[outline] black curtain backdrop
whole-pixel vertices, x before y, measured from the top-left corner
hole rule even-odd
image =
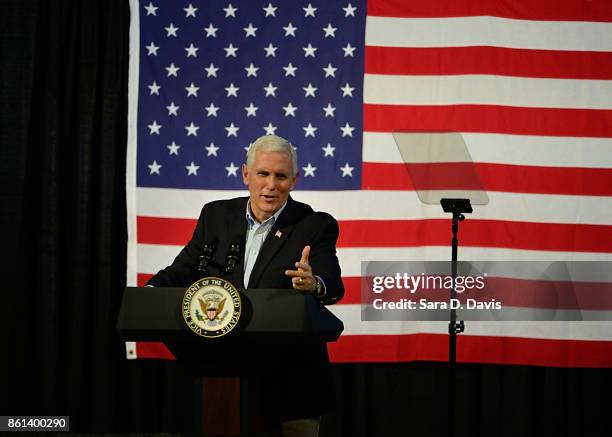
[[[125,279],[126,261],[125,161],[127,137],[127,88],[129,7],[128,0],[73,1],[0,1],[0,194],[2,201],[3,256],[2,333],[0,415],[70,415],[72,432],[152,433],[189,431],[192,427],[195,397],[193,379],[175,363],[126,361],[124,347],[114,328]],[[458,365],[456,436],[478,436],[555,435],[559,436],[610,435],[612,376],[610,369],[567,369],[488,365]],[[329,436],[447,436],[447,369],[443,363],[335,365],[338,409],[323,421],[322,434]]]

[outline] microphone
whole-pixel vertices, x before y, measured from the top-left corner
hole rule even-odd
[[[233,272],[237,265],[240,258],[241,248],[240,242],[242,241],[242,237],[236,236],[231,241],[228,252],[226,256],[225,265],[223,269],[223,274],[227,275]]]
[[[202,253],[199,257],[198,271],[205,273],[207,272],[208,267],[211,262],[214,252],[216,248],[216,242],[206,242],[203,246]]]

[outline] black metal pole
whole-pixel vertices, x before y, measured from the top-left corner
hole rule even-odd
[[[469,199],[465,198],[441,198],[440,203],[444,212],[452,213],[452,244],[451,267],[452,287],[450,293],[450,319],[448,327],[449,337],[449,388],[448,411],[448,435],[452,437],[455,433],[455,409],[456,387],[456,362],[457,334],[463,332],[465,326],[463,321],[457,322],[457,317],[456,310],[453,306],[457,295],[456,288],[458,253],[458,236],[459,222],[465,219],[464,213],[471,213],[473,210]]]
[[[452,248],[451,265],[452,287],[450,297],[451,308],[450,311],[450,319],[448,328],[449,332],[449,398],[448,402],[449,432],[449,436],[453,437],[455,428],[455,407],[456,385],[456,344],[458,328],[456,320],[456,310],[452,304],[456,298],[456,287],[455,283],[457,275],[458,247],[458,223],[466,218],[460,213],[454,211],[452,221]]]

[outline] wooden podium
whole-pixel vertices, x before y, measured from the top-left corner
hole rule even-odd
[[[163,342],[179,361],[194,369],[202,376],[202,411],[201,433],[227,436],[245,434],[256,425],[257,420],[249,416],[248,387],[240,383],[240,378],[255,374],[266,364],[266,357],[272,359],[270,354],[261,353],[262,350],[282,350],[283,345],[293,345],[303,343],[322,343],[336,341],[344,329],[343,323],[315,298],[287,289],[251,289],[239,290],[242,301],[242,314],[237,327],[225,336],[217,338],[204,338],[191,331],[184,322],[181,311],[185,288],[143,287],[127,287],[124,293],[117,323],[117,328],[124,341],[154,341]]]

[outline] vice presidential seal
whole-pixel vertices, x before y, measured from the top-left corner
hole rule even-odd
[[[186,290],[182,304],[182,315],[188,327],[197,334],[203,337],[219,337],[227,334],[235,328],[240,318],[242,305],[241,299],[237,289],[229,282],[223,279],[215,277],[206,277],[197,281]]]

